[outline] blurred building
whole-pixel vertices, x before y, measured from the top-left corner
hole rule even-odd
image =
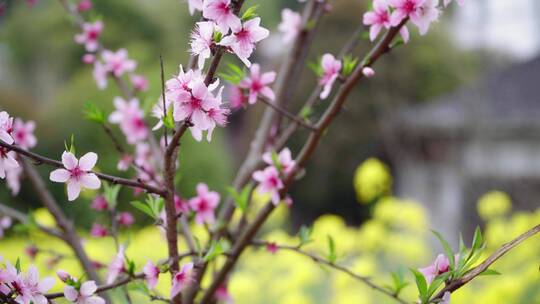
[[[493,74],[475,87],[465,88],[426,104],[409,107],[395,113],[391,119],[390,132],[385,132],[387,147],[391,155],[396,177],[396,192],[399,196],[416,199],[428,208],[432,225],[456,243],[460,231],[468,235],[479,221],[476,215],[476,200],[485,192],[495,189],[508,192],[514,203],[514,209],[533,209],[539,206],[540,192],[540,56],[527,62],[519,64]]]

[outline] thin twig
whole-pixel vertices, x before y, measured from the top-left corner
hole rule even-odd
[[[357,280],[367,285],[375,290],[380,292],[392,298],[398,302],[404,304],[408,303],[393,292],[372,282],[371,278],[357,274],[345,267],[337,264],[314,254],[304,251],[300,248],[296,246],[276,245],[277,249],[292,251],[304,256],[308,257],[316,263],[325,265],[337,270],[345,273]],[[252,245],[257,246],[265,246],[269,244],[267,241],[252,241]]]
[[[29,224],[29,219],[27,215],[0,202],[0,214],[3,214],[15,219],[23,224]],[[50,228],[39,224],[37,224],[37,228],[49,235],[50,235],[65,241],[66,240],[62,232],[54,228]]]
[[[166,101],[165,88],[165,84],[164,67],[163,58],[161,54],[160,55],[160,59],[161,77],[162,97],[163,113],[163,119],[166,119],[167,115]],[[169,146],[168,145],[167,133],[167,129],[168,128],[164,127],[164,131],[165,147]]]
[[[108,181],[114,184],[119,184],[131,187],[143,189],[150,193],[157,194],[163,196],[165,192],[164,190],[147,184],[139,180],[132,180],[106,174],[91,171],[88,172],[94,173],[97,177],[103,180]],[[7,150],[13,151],[20,155],[24,156],[33,160],[36,162],[36,165],[42,164],[46,164],[58,168],[64,168],[64,165],[59,161],[52,159],[46,157],[23,149],[18,146],[8,144],[0,140],[0,146],[9,149]]]
[[[540,224],[539,224],[509,242],[504,244],[480,264],[472,269],[468,272],[462,277],[457,279],[450,282],[437,294],[429,302],[433,302],[436,300],[440,300],[447,291],[451,293],[468,283],[488,269],[490,266],[507,253],[514,248],[524,241],[540,232]]]
[[[296,123],[297,124],[304,127],[309,130],[314,131],[316,130],[316,128],[302,119],[302,118],[295,115],[280,107],[280,106],[269,100],[265,97],[261,96],[259,96],[259,100],[265,104],[279,113],[285,116]]]

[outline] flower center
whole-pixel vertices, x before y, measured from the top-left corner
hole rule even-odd
[[[193,109],[200,109],[202,106],[202,101],[199,99],[193,96],[192,95],[190,102],[190,107]]]
[[[249,41],[250,33],[250,32],[244,29],[243,29],[236,33],[235,34],[236,38],[240,41]]]
[[[78,166],[70,170],[71,178],[73,178],[77,180],[79,180],[84,173],[84,171],[82,171]]]
[[[403,9],[409,14],[415,11],[416,5],[415,1],[411,0],[407,0],[403,6]]]

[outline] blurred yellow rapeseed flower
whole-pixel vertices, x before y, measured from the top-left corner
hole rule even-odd
[[[33,213],[33,216],[37,223],[45,227],[54,227],[56,226],[56,222],[54,218],[50,212],[47,209],[43,208],[38,208],[40,209],[36,209]]]
[[[375,158],[369,158],[358,166],[355,172],[354,179],[354,187],[356,191],[358,201],[362,203],[370,203],[382,196],[389,194],[392,184],[392,177],[389,168],[381,161]]]
[[[490,191],[482,196],[478,201],[477,205],[477,209],[478,213],[483,220],[489,220],[507,214],[511,209],[511,200],[508,194],[501,191]]]

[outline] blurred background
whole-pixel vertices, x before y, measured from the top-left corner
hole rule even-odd
[[[493,200],[511,201],[513,210],[529,214],[540,206],[540,60],[540,2],[536,0],[467,0],[465,6],[452,5],[432,27],[425,37],[418,36],[416,28],[411,28],[412,38],[410,43],[395,50],[375,65],[376,77],[361,83],[350,97],[338,120],[332,125],[307,168],[306,174],[292,189],[293,205],[289,219],[281,224],[290,232],[296,232],[301,225],[310,223],[323,214],[337,214],[349,226],[357,226],[373,219],[378,201],[391,193],[400,199],[417,201],[424,209],[427,228],[437,228],[455,245],[460,231],[469,240],[476,225],[484,225],[477,211],[477,202],[486,193],[501,194]],[[64,141],[73,134],[78,151],[95,151],[100,155],[99,170],[116,174],[117,155],[113,151],[109,140],[97,125],[83,119],[82,106],[88,100],[111,112],[113,97],[120,94],[112,84],[104,92],[97,89],[89,67],[80,62],[85,50],[72,40],[77,31],[57,0],[40,0],[30,8],[25,1],[6,1],[7,8],[0,17],[0,108],[17,117],[37,121],[38,153],[57,158],[64,149]],[[130,57],[138,61],[137,71],[150,80],[150,89],[139,98],[149,110],[160,94],[159,53],[164,55],[166,76],[176,73],[178,65],[188,60],[187,39],[196,17],[189,16],[185,0],[94,0],[94,18],[102,18],[105,24],[102,42],[111,49],[127,47]],[[195,184],[204,180],[214,189],[224,194],[245,154],[264,107],[259,104],[232,115],[229,127],[219,130],[211,143],[197,143],[189,138],[182,149],[180,189],[185,196],[193,195]],[[309,56],[312,63],[324,52],[337,53],[360,21],[370,1],[356,0],[335,0],[332,12],[324,20]],[[264,26],[271,30],[272,36],[260,45],[254,62],[260,62],[264,70],[277,69],[284,53],[277,27],[282,7],[299,8],[297,0],[250,1],[246,5],[258,4]],[[71,205],[66,202],[62,184],[50,184],[54,194],[69,215],[77,218],[77,224],[87,229],[94,219],[94,214],[87,212],[93,193]],[[21,209],[39,207],[39,203],[31,189],[25,183],[18,197],[12,197],[5,187],[0,187],[0,200]],[[291,104],[292,111],[297,111],[316,84],[316,76],[307,67]],[[372,194],[362,195],[362,185],[379,176],[384,171],[384,185]],[[305,137],[301,132],[290,144],[293,154],[297,152]],[[369,50],[371,43],[364,40],[358,48],[360,57]],[[124,191],[126,203],[119,208],[129,209],[130,192]],[[370,158],[375,158],[361,171],[360,165]],[[138,213],[140,225],[149,224]],[[228,60],[238,63],[233,56],[226,56]],[[45,177],[49,168],[40,168]]]

